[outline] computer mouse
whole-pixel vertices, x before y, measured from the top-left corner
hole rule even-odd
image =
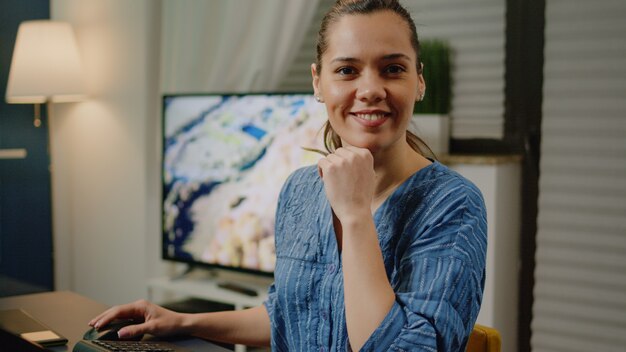
[[[139,322],[129,319],[124,320],[115,320],[104,326],[98,329],[92,327],[83,335],[83,339],[88,340],[101,340],[114,341],[119,340],[118,331],[124,327],[129,325],[138,324]],[[129,340],[140,340],[144,336],[140,335],[138,336],[134,336]]]

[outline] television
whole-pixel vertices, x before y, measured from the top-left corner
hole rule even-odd
[[[322,127],[327,118],[324,105],[316,102],[312,94],[283,94],[259,93],[255,94],[215,94],[163,95],[162,113],[162,255],[163,259],[214,268],[228,269],[271,276],[275,267],[274,220],[279,193],[283,184],[291,172],[298,168],[317,163],[320,156],[301,147],[323,149]]]

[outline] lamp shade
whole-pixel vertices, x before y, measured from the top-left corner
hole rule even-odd
[[[70,23],[45,20],[23,21],[19,27],[13,54],[6,93],[6,99],[8,103],[25,103],[68,102],[82,100],[85,96],[85,90],[80,57],[75,37]]]

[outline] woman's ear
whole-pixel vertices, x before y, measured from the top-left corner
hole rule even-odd
[[[319,73],[317,70],[317,66],[314,62],[313,64],[311,64],[312,83],[314,91],[314,95],[317,97],[321,97],[321,92],[319,88],[319,82],[320,78],[319,77]]]
[[[417,102],[422,101],[426,92],[426,83],[423,76],[423,72],[424,66],[422,62],[421,64],[421,69],[419,74],[418,75],[418,93],[416,99]]]

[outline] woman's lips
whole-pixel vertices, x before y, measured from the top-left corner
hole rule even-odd
[[[390,114],[383,112],[377,111],[375,112],[362,112],[350,113],[351,116],[360,124],[366,127],[376,127],[380,126],[386,122]]]

